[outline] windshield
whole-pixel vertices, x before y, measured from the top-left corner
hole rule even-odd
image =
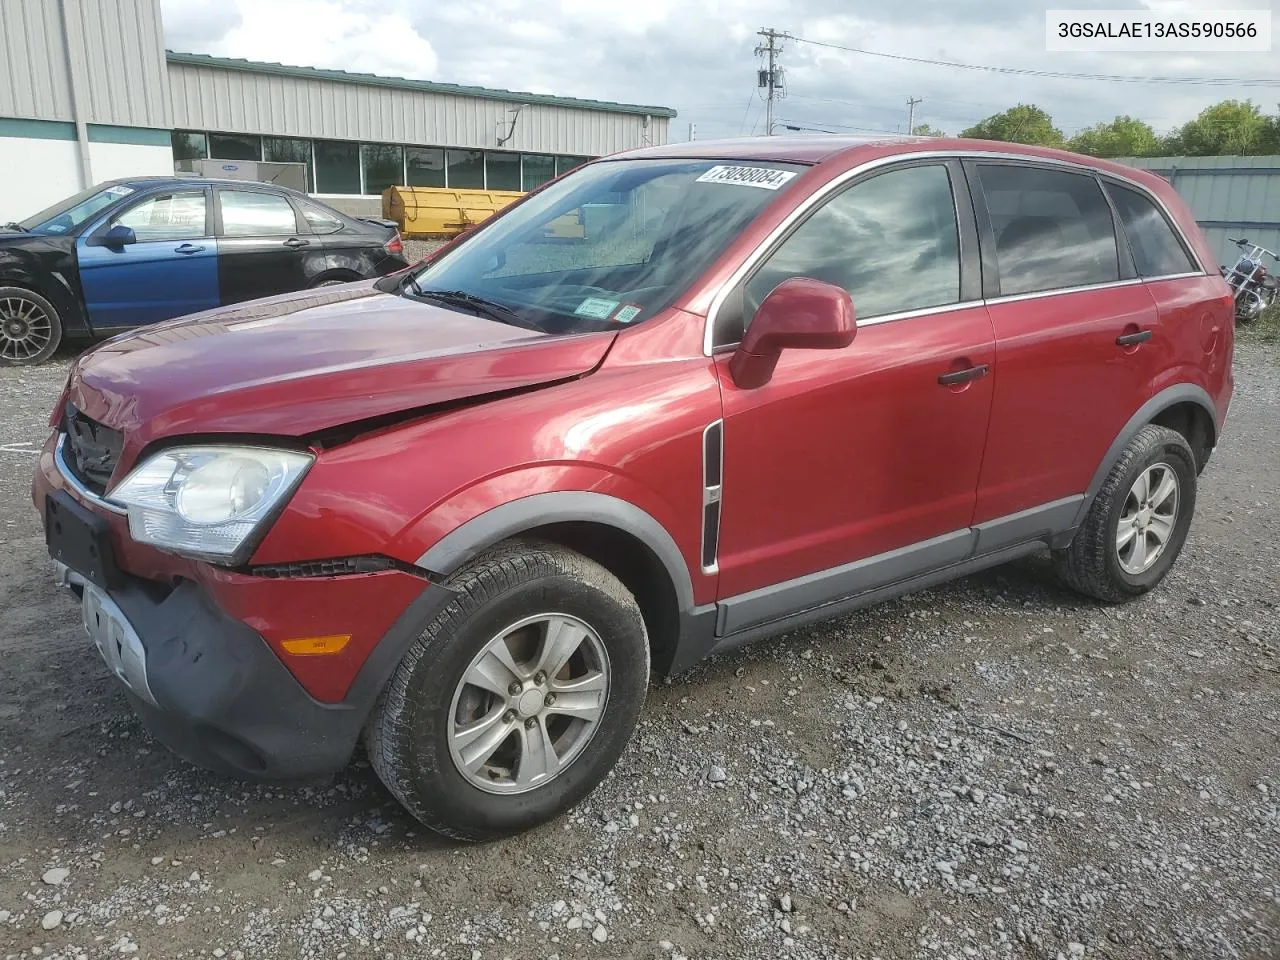
[[[552,333],[578,333],[636,324],[656,314],[678,296],[769,202],[786,190],[803,167],[793,164],[704,160],[619,160],[590,164],[543,191],[402,282],[403,294],[431,299],[433,292],[451,294],[446,302],[462,310],[481,300],[497,307],[489,315]]]
[[[117,184],[107,187],[94,187],[66,199],[22,221],[20,225],[28,232],[49,235],[64,235],[76,230],[100,212],[122,198],[134,192],[132,187]]]

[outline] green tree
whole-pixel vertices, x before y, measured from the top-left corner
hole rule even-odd
[[[1068,148],[1076,152],[1098,157],[1138,157],[1155,155],[1160,145],[1160,141],[1152,127],[1144,122],[1126,115],[1116,117],[1112,122],[1096,124],[1080,131],[1068,141]]]
[[[961,136],[982,139],[1055,147],[1063,147],[1065,139],[1061,131],[1055,127],[1049,114],[1035,105],[1020,104],[1003,112],[986,118],[974,126],[962,132]]]
[[[913,134],[917,136],[934,137],[942,137],[947,135],[944,132],[925,123],[919,123],[914,126]]]
[[[1260,107],[1249,101],[1226,100],[1206,108],[1198,116],[1181,127],[1166,142],[1166,147],[1177,154],[1193,156],[1236,155],[1257,155],[1279,146],[1272,141],[1276,131],[1276,120],[1265,115]]]

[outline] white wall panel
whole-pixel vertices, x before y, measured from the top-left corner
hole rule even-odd
[[[0,223],[12,220],[21,220],[80,190],[77,145],[75,141],[0,137],[0,169],[5,173],[0,179]]]

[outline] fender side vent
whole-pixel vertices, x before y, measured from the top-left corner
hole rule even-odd
[[[703,434],[703,464],[701,565],[704,573],[716,573],[718,561],[718,542],[721,514],[723,455],[723,422],[718,420],[708,425]]]

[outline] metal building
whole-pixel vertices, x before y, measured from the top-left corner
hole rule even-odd
[[[0,170],[0,222],[25,216],[91,184],[116,177],[173,173],[176,163],[200,158],[305,163],[308,190],[349,208],[368,209],[386,186],[397,184],[526,191],[588,158],[624,149],[667,142],[671,109],[167,52],[164,48],[159,0],[0,0]]]
[[[1119,162],[1149,170],[1169,180],[1190,208],[1217,254],[1221,265],[1232,265],[1240,251],[1227,237],[1246,238],[1280,252],[1280,156],[1211,156],[1200,157],[1127,158]]]

